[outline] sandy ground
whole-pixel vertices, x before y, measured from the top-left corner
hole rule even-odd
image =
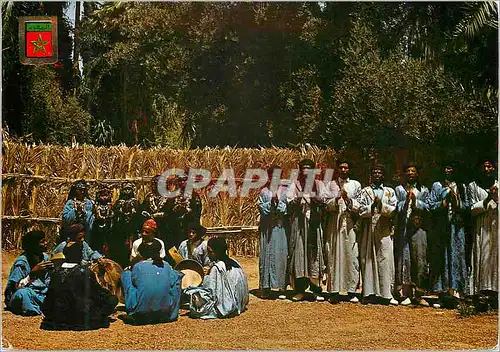
[[[332,349],[336,350],[431,349],[493,349],[498,342],[498,319],[497,312],[463,318],[459,318],[456,311],[430,308],[352,304],[345,302],[335,305],[325,302],[300,302],[263,300],[251,295],[248,310],[240,316],[232,319],[204,321],[189,318],[183,309],[177,322],[143,326],[126,325],[121,319],[125,313],[119,310],[114,315],[110,328],[83,332],[71,332],[45,331],[40,329],[41,317],[20,317],[2,310],[2,348],[42,350],[90,350],[94,349],[131,350],[198,349],[204,350],[225,349],[270,349],[291,350]],[[258,288],[258,258],[238,258],[248,275],[250,289]],[[11,264],[16,253],[2,252],[2,282],[4,285]]]

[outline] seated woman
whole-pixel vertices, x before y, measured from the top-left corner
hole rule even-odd
[[[41,314],[41,306],[44,300],[50,281],[49,271],[53,268],[53,263],[48,260],[48,256],[45,252],[47,243],[44,232],[40,231],[32,231],[25,234],[22,239],[22,247],[24,251],[15,261],[10,271],[5,291],[5,304],[12,313],[22,315],[37,315]]]
[[[52,255],[63,252],[66,247],[70,247],[77,243],[80,249],[81,247],[82,254],[81,258],[83,264],[87,263],[93,260],[96,260],[103,257],[99,252],[92,249],[91,248],[84,239],[85,227],[80,223],[73,223],[66,229],[66,233],[67,239],[63,241],[53,250]]]
[[[180,303],[182,274],[172,269],[170,265],[160,257],[161,245],[159,241],[145,242],[138,247],[138,256],[139,260],[134,263],[132,269],[128,269],[123,272],[121,280],[124,292],[125,304],[126,310],[131,322],[137,324],[146,324],[172,321],[177,320]]]
[[[190,298],[190,317],[205,319],[222,318],[227,318],[241,314],[246,308],[249,298],[248,285],[247,278],[239,263],[232,259],[227,254],[227,245],[225,239],[220,237],[214,237],[209,240],[207,245],[209,258],[215,261],[210,270],[209,274],[204,277],[204,281],[200,287],[189,287],[184,291]]]
[[[179,246],[179,252],[183,257],[185,259],[192,259],[197,261],[200,265],[205,266],[210,263],[210,258],[208,257],[207,242],[202,240],[206,232],[206,228],[196,222],[190,222],[187,226],[187,239],[181,242]]]
[[[82,242],[75,242],[62,250],[67,261],[54,270],[42,309],[44,316],[41,326],[42,329],[53,330],[90,330],[109,327],[109,316],[113,313],[118,301],[117,297],[107,290],[99,285],[95,276],[88,264],[82,264]]]

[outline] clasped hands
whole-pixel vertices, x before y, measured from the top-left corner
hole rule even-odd
[[[336,201],[338,205],[338,201],[342,198],[346,205],[349,210],[352,206],[352,201],[348,196],[347,192],[344,190],[343,189],[340,193],[340,195],[336,197]]]
[[[454,192],[453,191],[449,191],[446,195],[444,200],[442,201],[442,205],[445,209],[446,208],[450,205],[453,207],[451,208],[456,208],[458,205],[457,198]]]
[[[410,190],[408,193],[408,195],[405,202],[405,208],[409,208],[407,207],[410,206],[413,208],[415,208],[416,204],[416,197],[415,193],[414,193]]]
[[[486,208],[488,203],[492,200],[497,204],[498,204],[498,188],[496,184],[495,184],[489,188],[487,192],[488,194],[487,198],[484,201],[484,207]]]
[[[372,213],[376,210],[374,209],[378,209],[379,214],[382,210],[382,200],[378,197],[376,196],[372,204],[371,209]]]

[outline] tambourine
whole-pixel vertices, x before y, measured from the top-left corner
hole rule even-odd
[[[203,282],[204,274],[203,267],[197,261],[189,259],[185,259],[180,262],[175,266],[175,270],[181,271],[184,275],[182,279],[181,287],[184,289],[191,286],[199,286]]]

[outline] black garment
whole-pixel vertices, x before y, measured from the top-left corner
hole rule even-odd
[[[123,268],[127,267],[129,264],[130,255],[131,251],[129,247],[129,243],[128,238],[122,238],[115,236],[112,240],[108,242],[108,248],[107,257],[116,262]]]
[[[91,330],[105,327],[109,327],[109,315],[113,313],[118,301],[117,297],[99,285],[88,265],[77,265],[72,268],[56,268],[53,273],[47,294],[42,307],[42,311],[45,316],[41,324],[41,329],[54,330]]]
[[[179,249],[180,243],[189,238],[187,236],[188,227],[192,224],[201,225],[202,206],[202,202],[199,193],[193,192],[191,197],[188,200],[189,208],[187,212],[180,214],[180,218],[179,231],[175,240],[174,241],[175,246]]]
[[[139,216],[139,202],[134,198],[129,199],[118,199],[113,208],[113,226],[107,241],[108,249],[107,257],[120,264],[123,269],[128,266],[131,249],[133,241],[138,238],[140,233],[139,226],[140,217]]]
[[[103,254],[105,246],[108,242],[112,235],[113,225],[113,218],[114,214],[110,204],[96,204],[94,209],[95,215],[95,219],[93,225],[89,244],[91,248]]]
[[[168,198],[157,195],[151,193],[146,197],[141,205],[140,211],[141,217],[141,226],[146,220],[151,219],[155,220],[157,224],[156,237],[164,241],[166,251],[170,248],[168,239],[169,238],[168,233],[166,215],[166,210],[165,206]]]

